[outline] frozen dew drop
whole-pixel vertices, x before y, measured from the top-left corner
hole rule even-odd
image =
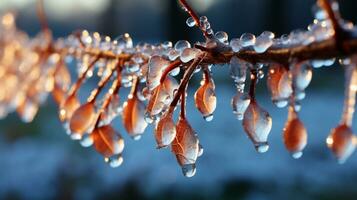
[[[302,151],[297,151],[299,152],[294,152],[290,155],[295,159],[298,159],[302,157],[303,153]]]
[[[241,43],[241,45],[244,47],[246,47],[254,45],[256,41],[256,39],[255,35],[254,35],[250,33],[245,33],[240,37]]]
[[[288,99],[276,99],[272,100],[275,105],[279,108],[283,108],[287,106],[288,104]]]
[[[199,143],[198,157],[202,156],[204,152],[204,150],[203,146]]]
[[[173,69],[170,73],[171,76],[177,76],[180,72],[180,67],[177,67]]]
[[[307,62],[303,62],[293,65],[291,70],[292,72],[294,84],[297,89],[301,91],[305,90],[306,87],[310,84],[312,77],[312,70],[309,63]]]
[[[335,58],[330,59],[324,60],[324,66],[332,66],[335,62]]]
[[[176,51],[175,49],[171,49],[168,53],[168,57],[170,61],[174,61],[175,60],[180,56],[180,52]]]
[[[133,138],[132,139],[136,141],[140,140],[142,136],[140,135],[135,135],[131,137]]]
[[[191,17],[189,17],[186,21],[187,26],[192,27],[196,25],[196,24],[195,20]]]
[[[325,62],[324,60],[312,60],[311,63],[314,68],[319,68],[323,66],[324,66]]]
[[[156,119],[157,118],[153,118],[155,117],[150,114],[151,113],[146,112],[145,115],[145,119],[144,117],[145,121],[149,124],[152,124]]]
[[[122,155],[120,154],[116,155],[115,155],[108,158],[105,158],[105,162],[108,163],[109,166],[113,168],[116,168],[120,166],[121,164],[122,166],[123,160],[124,162]]]
[[[261,143],[256,143],[255,146],[256,151],[259,153],[264,153],[268,151],[269,149],[269,144],[266,142],[259,142]]]
[[[210,115],[203,116],[204,120],[208,122],[212,121],[214,117],[213,114],[208,114]]]
[[[188,41],[184,40],[180,40],[176,42],[174,47],[176,51],[181,52],[179,53],[183,52],[184,49],[189,48],[191,47],[190,43]]]
[[[197,56],[201,51],[199,49],[193,48],[185,48],[182,52],[180,56],[181,61],[184,63],[186,63],[192,60],[197,57]]]
[[[91,135],[89,134],[85,134],[80,141],[81,146],[84,147],[89,147],[93,145],[94,141]]]
[[[246,80],[246,76],[247,66],[245,62],[239,59],[235,56],[233,56],[230,61],[230,73],[231,77],[236,81],[234,82],[240,83],[244,83]]]
[[[222,43],[226,43],[228,40],[228,34],[226,32],[222,31],[219,31],[215,33],[215,38]]]
[[[233,38],[230,42],[230,47],[232,48],[233,52],[239,52],[241,49],[242,48],[241,41],[239,38]]]
[[[128,49],[133,47],[133,43],[132,39],[128,33],[123,34],[125,35],[120,35],[116,40],[117,46],[121,49]]]
[[[182,166],[182,169],[183,175],[189,178],[189,177],[193,177],[194,176],[196,172],[196,168],[195,164],[186,164]]]
[[[255,43],[253,47],[256,52],[258,53],[262,53],[266,51],[273,43],[274,34],[271,32],[266,31],[264,32],[256,38]]]

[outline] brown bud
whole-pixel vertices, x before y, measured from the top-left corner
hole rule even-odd
[[[139,101],[137,97],[132,97],[127,100],[124,104],[122,118],[123,123],[125,128],[129,135],[135,139],[140,139],[140,135],[144,132],[146,127],[147,127],[147,124],[145,120],[145,106],[143,102]]]
[[[60,107],[59,112],[59,117],[62,122],[63,122],[70,119],[71,118],[73,113],[80,105],[79,101],[75,95],[70,95],[72,96],[68,96],[65,101],[63,101]]]
[[[347,159],[353,152],[355,149],[354,140],[354,136],[351,129],[347,125],[343,124],[340,125],[336,127],[337,128],[332,129],[330,134],[326,140],[326,142],[328,146],[332,151],[338,160],[339,163],[344,163]]]
[[[155,130],[155,136],[158,147],[159,148],[165,147],[171,144],[174,139],[175,139],[176,133],[176,128],[174,122],[172,118],[172,114],[170,113],[168,113],[164,115],[157,124]]]
[[[302,151],[305,147],[307,143],[307,132],[303,124],[299,119],[297,116],[291,119],[288,119],[287,123],[286,123],[283,131],[284,143],[287,150],[292,153],[292,156],[297,159],[301,157],[302,155]]]
[[[93,102],[89,102],[81,106],[76,110],[74,112],[69,122],[69,126],[71,133],[72,139],[81,139],[84,133],[90,129],[94,125],[96,113],[95,112],[95,107]]]
[[[194,97],[196,106],[198,109],[202,114],[206,121],[207,120],[208,121],[212,119],[213,113],[216,108],[216,98],[214,89],[215,89],[214,83],[211,81],[207,82],[204,82],[204,84],[200,86],[200,87],[196,92]]]
[[[269,90],[270,88],[273,103],[277,105],[275,106],[281,107],[285,107],[288,103],[288,99],[292,92],[291,82],[291,78],[288,71],[283,65],[273,64],[272,64],[269,69],[269,74],[267,79],[267,83]]]
[[[116,132],[114,128],[109,125],[106,125],[101,127],[95,128],[91,134],[92,140],[93,138],[93,143],[96,150],[97,151],[105,157],[108,158],[114,155],[122,153],[122,152],[124,148],[124,141],[120,134]]]
[[[267,140],[269,134],[272,126],[272,119],[267,111],[266,111],[259,106],[255,101],[251,101],[251,102],[248,107],[244,114],[243,125],[243,127],[248,136],[252,141],[254,143],[255,147],[258,152],[263,153],[267,151],[269,147]]]

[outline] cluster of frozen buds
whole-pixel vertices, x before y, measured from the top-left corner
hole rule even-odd
[[[256,84],[264,78],[264,70],[267,74],[267,83],[273,103],[279,108],[288,107],[288,117],[283,132],[284,145],[294,158],[299,158],[307,142],[307,131],[297,114],[301,110],[300,101],[306,96],[304,91],[311,81],[313,67],[329,66],[334,64],[335,58],[315,59],[299,59],[289,52],[289,60],[282,62],[277,59],[263,59],[264,55],[271,53],[274,58],[275,54],[291,49],[299,49],[336,38],[336,22],[344,33],[353,33],[355,28],[351,23],[343,21],[339,16],[338,5],[335,1],[319,0],[315,8],[315,21],[306,31],[295,31],[276,39],[274,33],[265,31],[258,36],[248,33],[229,41],[228,34],[222,31],[214,32],[206,16],[198,17],[184,0],[180,0],[181,4],[190,15],[186,22],[189,27],[199,27],[206,40],[192,45],[186,40],[177,41],[174,45],[170,42],[154,45],[144,43],[134,44],[129,34],[124,34],[113,40],[108,36],[103,36],[96,32],[78,31],[67,37],[53,41],[49,32],[45,32],[30,40],[26,35],[15,28],[13,15],[7,13],[1,18],[0,35],[0,78],[4,90],[0,92],[0,109],[2,116],[15,108],[26,122],[31,121],[47,93],[51,92],[59,107],[59,117],[71,139],[80,141],[81,145],[86,147],[93,146],[113,168],[119,166],[123,161],[124,140],[120,133],[113,128],[114,119],[119,116],[126,131],[133,139],[138,140],[144,132],[148,124],[155,124],[155,137],[158,149],[170,146],[185,176],[190,177],[196,173],[196,160],[204,152],[196,133],[186,119],[186,100],[188,83],[194,73],[202,72],[202,81],[194,96],[195,105],[206,121],[211,121],[216,107],[215,85],[211,75],[211,67],[226,64],[230,65],[230,74],[236,87],[236,93],[231,102],[234,114],[242,123],[244,130],[258,152],[263,153],[269,149],[268,138],[272,125],[272,119],[267,111],[260,106],[255,97]],[[357,88],[357,60],[355,56],[341,57],[341,64],[346,67],[346,89],[344,110],[340,125],[333,129],[326,142],[340,162],[344,162],[354,150],[357,141],[351,129]],[[91,78],[98,78],[97,86],[89,92],[85,101],[80,101],[79,92],[86,80]],[[77,76],[71,84],[71,75],[66,66],[77,65]],[[180,106],[179,117],[176,121],[173,112]],[[174,77],[181,73],[183,75],[181,81]],[[130,90],[127,95],[122,94],[126,87]],[[249,92],[244,89],[249,80]],[[331,12],[335,17],[335,22],[331,17]]]

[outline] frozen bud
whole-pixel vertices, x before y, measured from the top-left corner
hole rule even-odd
[[[213,82],[213,80],[203,80],[204,82],[196,92],[194,96],[196,106],[203,116],[206,121],[208,121],[212,120],[214,110],[216,109],[216,103],[215,86]]]
[[[174,139],[176,135],[176,128],[172,117],[172,113],[167,113],[160,119],[156,126],[155,131],[155,136],[158,147],[159,148],[166,147],[171,144]]]
[[[114,155],[122,153],[122,152],[124,148],[124,141],[122,137],[113,127],[109,125],[105,125],[105,126],[95,128],[90,135],[92,137],[95,150],[101,154],[105,157],[110,157]]]
[[[198,156],[199,150],[199,142],[197,137],[194,131],[186,119],[182,118],[180,118],[176,126],[176,136],[173,142],[172,143],[172,151],[176,156],[176,158],[178,162],[182,168],[184,175],[190,177],[194,175],[195,173],[195,166],[194,166]]]
[[[72,96],[66,97],[68,98],[64,101],[62,103],[59,110],[59,117],[62,122],[63,122],[70,119],[71,118],[73,113],[80,105],[79,101],[75,95],[70,95]]]
[[[292,93],[291,80],[292,82],[290,75],[289,77],[289,72],[283,65],[273,64],[272,64],[269,69],[268,77],[267,82],[268,87],[270,90],[272,98],[273,103],[279,108],[284,107],[288,104],[288,99]]]
[[[292,155],[295,159],[299,158],[302,156],[302,152],[305,147],[307,143],[307,132],[303,124],[297,116],[293,108],[291,106],[289,109],[289,116],[287,121],[283,130],[284,143],[286,148]]]
[[[139,139],[141,134],[143,134],[147,126],[147,124],[145,120],[145,105],[140,101],[138,99],[135,95],[134,97],[128,98],[128,99],[124,104],[122,118],[123,124],[126,130],[131,137],[135,139]]]
[[[24,101],[17,107],[17,112],[21,118],[23,122],[27,123],[32,122],[37,113],[39,106],[38,104],[29,99],[28,99]]]
[[[326,140],[326,142],[328,146],[332,151],[336,157],[339,163],[344,163],[350,156],[354,151],[355,150],[354,137],[351,128],[344,124],[342,124],[336,127],[337,128],[332,129],[330,134]]]
[[[259,153],[263,153],[267,151],[269,147],[267,140],[272,126],[272,119],[267,111],[266,111],[259,106],[255,101],[251,101],[250,104],[245,112],[243,122],[243,127],[245,131],[249,137],[252,141],[256,149]]]
[[[95,106],[93,102],[89,102],[81,106],[76,110],[74,112],[69,122],[69,126],[73,139],[81,139],[84,133],[85,133],[94,125],[96,113],[95,110]]]
[[[230,61],[230,73],[231,77],[235,80],[236,83],[242,83],[244,84],[246,80],[246,73],[248,66],[246,62],[241,60],[235,56],[233,56]]]

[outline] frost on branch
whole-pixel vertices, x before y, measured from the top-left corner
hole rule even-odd
[[[0,22],[0,78],[2,89],[0,93],[0,116],[4,117],[15,110],[26,123],[32,121],[39,108],[50,92],[59,108],[59,117],[71,139],[78,140],[83,147],[92,147],[103,156],[105,161],[112,167],[118,167],[123,161],[124,139],[112,126],[120,121],[129,136],[138,141],[149,124],[155,125],[155,137],[158,148],[170,147],[178,162],[185,176],[190,177],[196,173],[196,160],[203,152],[198,136],[186,118],[186,101],[189,82],[194,73],[202,73],[202,80],[194,95],[195,105],[206,121],[212,121],[218,99],[211,68],[229,65],[236,92],[231,101],[233,112],[237,119],[242,121],[244,130],[258,152],[264,153],[268,150],[269,135],[272,127],[272,118],[255,97],[256,86],[263,81],[265,75],[272,102],[279,108],[288,107],[288,116],[282,135],[287,151],[295,158],[299,158],[308,142],[307,130],[299,116],[302,101],[305,97],[305,90],[311,81],[313,69],[333,65],[338,58],[346,73],[345,100],[341,123],[332,130],[326,141],[339,162],[344,162],[354,151],[357,141],[352,129],[353,117],[357,87],[357,30],[353,24],[341,18],[337,2],[333,0],[318,0],[314,8],[315,20],[304,30],[298,30],[279,36],[267,30],[259,34],[245,33],[229,40],[228,34],[223,31],[215,31],[206,16],[198,16],[185,0],[179,0],[180,5],[190,15],[186,22],[189,27],[197,27],[202,33],[204,40],[196,43],[180,40],[173,44],[169,41],[154,45],[146,43],[135,44],[128,33],[113,39],[95,32],[77,31],[67,37],[54,40],[50,31],[42,19],[43,29],[34,39],[16,28],[14,15],[10,13],[3,14]],[[83,85],[95,78],[98,80],[95,87],[89,91],[85,91]],[[69,66],[74,66],[77,76],[71,77]],[[179,111],[178,119],[174,113]],[[88,98],[84,101],[82,95]]]

